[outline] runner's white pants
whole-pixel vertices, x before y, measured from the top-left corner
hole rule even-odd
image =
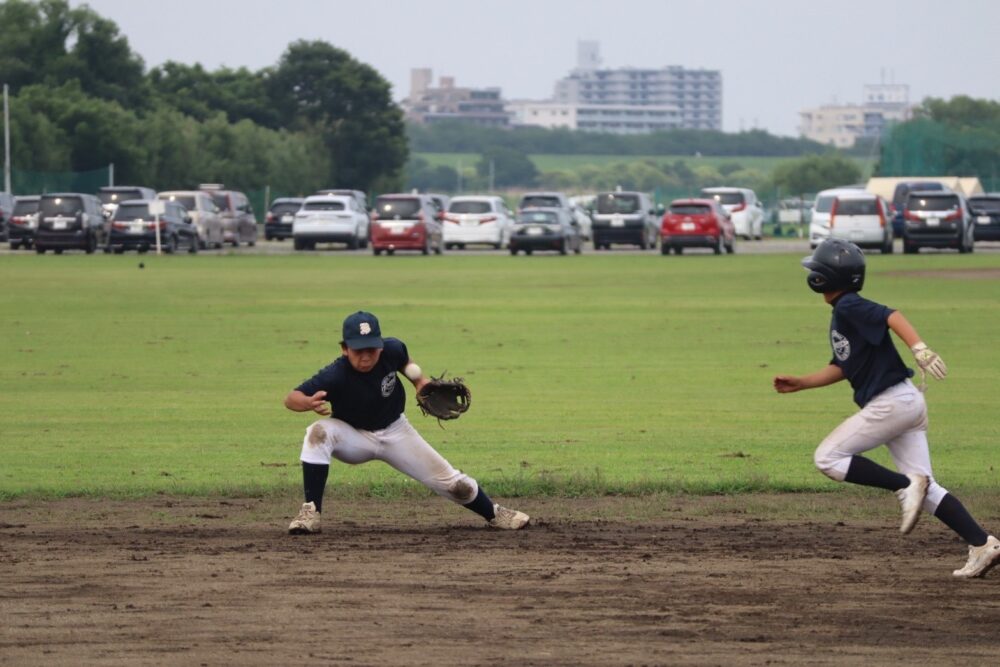
[[[460,504],[466,504],[475,499],[478,493],[478,485],[475,480],[456,469],[429,445],[409,422],[404,414],[384,429],[372,431],[360,430],[338,419],[326,418],[315,422],[306,429],[300,460],[310,464],[329,465],[332,457],[347,464],[361,464],[373,460],[380,460],[421,483],[436,493]]]
[[[923,509],[932,515],[941,501],[948,492],[933,479],[927,435],[927,410],[924,396],[908,379],[876,395],[864,408],[846,420],[825,438],[815,451],[814,462],[819,470],[836,481],[844,481],[853,455],[861,454],[885,443],[899,472],[905,474],[912,473],[926,475],[930,481]]]

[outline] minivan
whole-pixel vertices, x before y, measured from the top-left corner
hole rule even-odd
[[[105,222],[101,202],[96,196],[82,193],[52,193],[41,196],[39,204],[39,216],[35,239],[35,249],[38,254],[43,254],[51,248],[56,254],[60,254],[66,249],[82,249],[88,254],[94,253],[97,249],[105,246],[106,237]]]
[[[895,236],[899,237],[903,235],[905,223],[904,220],[904,211],[909,194],[915,191],[942,191],[947,190],[942,183],[935,181],[904,181],[896,184],[892,200],[892,222]]]
[[[659,236],[659,222],[656,207],[647,193],[632,191],[601,192],[596,196],[591,228],[593,244],[596,250],[609,249],[612,243],[635,245],[642,249],[656,248]]]
[[[974,231],[970,215],[964,198],[958,193],[948,190],[910,191],[904,207],[904,253],[910,254],[917,253],[921,247],[942,248],[956,248],[961,253],[971,253],[974,248]]]
[[[223,233],[225,242],[231,243],[233,247],[237,247],[244,242],[249,246],[254,246],[257,239],[257,224],[252,207],[247,197],[243,192],[235,190],[227,190],[218,184],[200,184],[200,189],[208,193],[217,207],[223,224]]]
[[[862,248],[879,249],[884,254],[892,254],[894,234],[889,220],[890,210],[888,202],[874,194],[863,191],[838,194],[832,205],[829,224],[830,238],[847,240]]]
[[[442,228],[441,222],[437,218],[438,207],[427,195],[415,194],[390,194],[377,197],[371,216],[371,242],[373,254],[379,255],[384,251],[391,256],[397,250],[417,250],[426,256],[432,251],[436,254],[441,254],[443,245]]]
[[[198,231],[184,207],[175,201],[161,201],[162,213],[150,212],[150,202],[145,200],[126,200],[119,202],[111,221],[108,244],[108,248],[116,254],[121,254],[127,250],[136,250],[141,253],[157,249],[157,237],[162,253],[175,254],[182,245],[192,254],[197,253],[200,245]]]
[[[701,189],[701,196],[716,199],[729,214],[737,235],[749,240],[753,239],[761,240],[763,236],[763,206],[752,189],[732,187],[711,187]]]
[[[812,206],[812,210],[809,228],[809,236],[810,248],[814,249],[830,235],[829,221],[834,201],[841,194],[850,194],[866,191],[862,188],[856,187],[839,187],[821,191],[817,194]]]
[[[104,186],[99,189],[97,195],[101,202],[105,219],[110,220],[113,216],[116,208],[122,201],[129,200],[144,200],[148,201],[156,198],[156,192],[151,188],[140,186]]]

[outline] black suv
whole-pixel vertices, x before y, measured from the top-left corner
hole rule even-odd
[[[38,254],[43,254],[51,248],[56,254],[60,254],[66,249],[83,249],[88,255],[105,246],[106,238],[105,224],[100,200],[96,196],[82,193],[51,193],[42,196],[39,203],[38,225],[35,236],[35,249]]]
[[[160,246],[163,252],[174,255],[181,246],[186,247],[189,253],[197,253],[199,246],[197,230],[185,208],[176,202],[168,201],[127,200],[119,203],[112,218],[108,246],[115,254],[120,254],[127,250],[134,249],[141,253],[156,249],[156,226],[159,225]],[[151,206],[163,206],[163,212],[158,215],[150,210]]]
[[[266,216],[264,227],[265,240],[292,238],[293,234],[293,223],[295,215],[302,206],[305,198],[277,198],[272,203]]]
[[[905,225],[904,216],[904,210],[910,193],[917,191],[943,191],[947,189],[940,183],[933,181],[904,181],[896,184],[892,199],[892,224],[894,237],[898,238],[902,237]]]
[[[969,197],[967,201],[973,221],[975,240],[990,241],[1000,241],[1000,194],[992,193]]]
[[[921,247],[942,248],[956,248],[961,253],[973,252],[974,245],[974,232],[971,217],[964,198],[958,193],[948,190],[911,191],[906,201],[904,212],[903,247],[904,253],[911,254],[918,252]]]

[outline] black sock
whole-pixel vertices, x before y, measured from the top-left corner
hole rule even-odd
[[[476,498],[469,503],[462,505],[475,512],[488,521],[492,520],[495,517],[494,506],[493,502],[481,488],[479,488]]]
[[[949,493],[942,499],[935,512],[935,516],[972,546],[981,546],[987,542],[988,536],[966,509],[960,501]]]
[[[322,512],[322,505],[323,495],[329,470],[329,465],[315,464],[302,462],[305,502],[314,502],[317,512]]]
[[[870,460],[860,456],[852,456],[850,465],[844,481],[856,484],[881,488],[895,491],[907,487],[910,482],[909,478],[902,474],[890,470]]]

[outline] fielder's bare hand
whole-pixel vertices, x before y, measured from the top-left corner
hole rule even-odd
[[[326,400],[327,391],[322,390],[318,391],[310,396],[302,392],[296,390],[289,393],[285,400],[285,406],[289,409],[298,412],[312,411],[323,416],[329,416],[331,411]]]
[[[780,375],[774,378],[773,382],[775,390],[780,393],[790,393],[798,391],[804,388],[800,377]]]

